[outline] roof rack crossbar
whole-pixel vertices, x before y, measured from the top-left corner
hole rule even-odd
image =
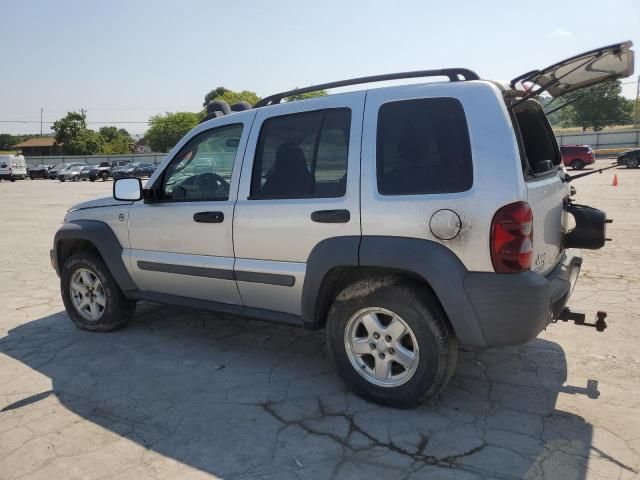
[[[284,98],[294,95],[312,92],[316,91],[353,85],[377,82],[400,79],[437,76],[444,76],[448,77],[450,81],[461,81],[460,76],[464,80],[479,80],[480,78],[476,73],[471,70],[464,68],[444,68],[446,69],[413,71],[378,75],[357,78],[326,83],[288,91],[279,93],[266,97],[258,102],[254,107],[255,108],[271,105],[279,103]]]

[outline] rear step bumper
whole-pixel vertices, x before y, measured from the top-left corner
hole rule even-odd
[[[468,272],[465,278],[464,286],[487,344],[491,347],[521,345],[533,339],[552,321],[560,315],[570,296],[580,271],[582,260],[577,250],[567,249],[563,259],[552,272],[545,276],[532,271],[516,274],[502,274],[479,272]]]

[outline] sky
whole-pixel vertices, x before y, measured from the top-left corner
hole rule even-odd
[[[135,134],[144,134],[149,117],[163,112],[201,110],[204,94],[219,85],[235,90],[252,90],[263,96],[296,87],[373,74],[447,67],[466,67],[476,71],[482,78],[506,80],[590,49],[629,39],[640,49],[640,0],[569,0],[512,2],[476,1],[388,0],[384,1],[326,0],[314,3],[294,0],[252,1],[176,0],[0,0],[0,18],[4,19],[0,35],[0,133],[40,133],[40,108],[45,122],[53,122],[70,111],[85,109],[90,129],[113,124]],[[633,76],[624,81],[624,95],[634,98],[640,65]],[[10,123],[6,120],[34,121],[38,123]],[[44,123],[44,133],[51,133],[50,123]]]

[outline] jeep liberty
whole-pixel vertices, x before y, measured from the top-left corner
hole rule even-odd
[[[211,102],[206,119],[182,138],[143,187],[138,178],[117,179],[113,186],[113,198],[98,199],[71,207],[55,237],[50,259],[60,278],[62,298],[70,319],[81,329],[111,331],[131,320],[138,300],[206,309],[312,329],[325,329],[329,353],[339,374],[352,390],[369,400],[397,407],[410,407],[438,395],[454,373],[458,345],[480,349],[525,344],[556,320],[576,317],[565,308],[582,264],[579,248],[600,248],[605,244],[605,213],[574,202],[558,144],[537,98],[540,94],[558,96],[611,79],[626,77],[634,71],[631,41],[594,50],[502,83],[480,79],[475,72],[461,68],[400,73],[340,81],[272,95],[254,105]],[[444,77],[444,81],[375,88],[287,102],[287,96],[317,90],[416,77]]]

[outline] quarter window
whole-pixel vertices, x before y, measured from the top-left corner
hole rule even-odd
[[[177,201],[219,200],[227,200],[229,196],[229,190],[234,162],[243,128],[242,124],[234,124],[213,129],[199,134],[185,145],[168,166],[163,176],[162,189],[162,199]]]
[[[377,179],[378,191],[385,195],[430,194],[459,192],[471,189],[473,176],[470,143],[466,120],[462,106],[458,100],[451,98],[430,98],[392,102],[381,105],[378,116],[377,141]]]
[[[348,108],[313,111],[270,118],[263,123],[258,142],[252,175],[251,198],[292,198],[335,197],[344,196],[346,189],[346,182],[351,113]]]

